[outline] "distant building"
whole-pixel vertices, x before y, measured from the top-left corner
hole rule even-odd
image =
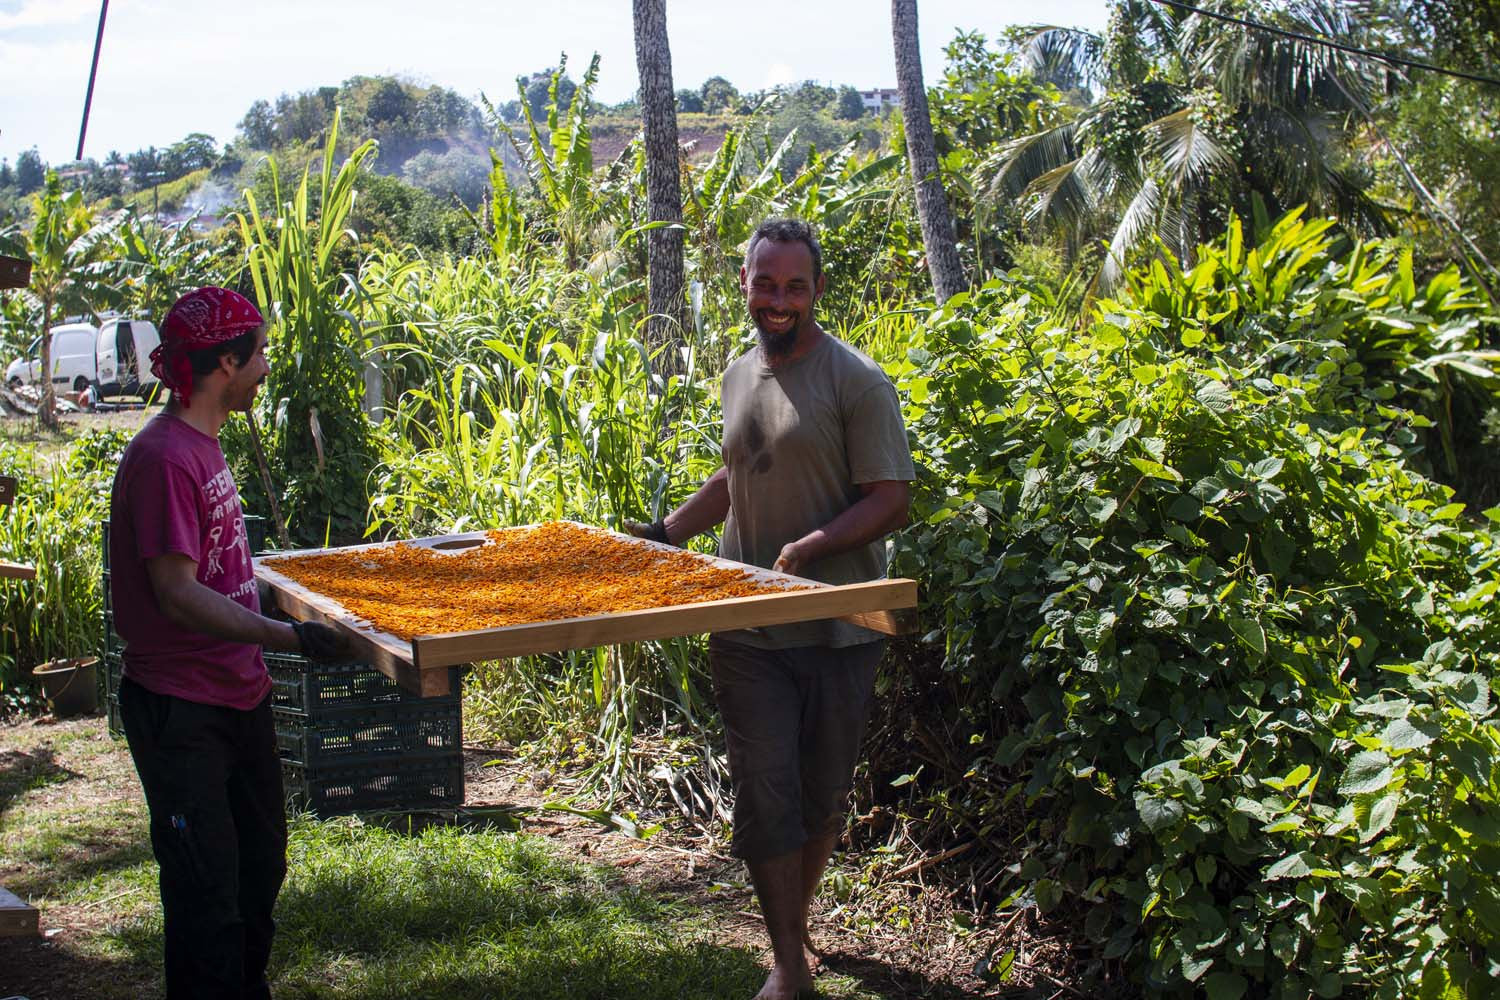
[[[870,90],[863,90],[859,92],[863,106],[866,110],[880,113],[895,107],[899,107],[901,103],[899,93],[895,88],[879,88]]]

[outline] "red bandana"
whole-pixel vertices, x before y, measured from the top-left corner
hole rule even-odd
[[[235,291],[208,285],[185,294],[171,307],[161,327],[161,344],[150,353],[153,374],[170,389],[181,406],[188,408],[192,384],[192,369],[188,354],[193,351],[223,343],[261,326],[264,321],[254,304]]]

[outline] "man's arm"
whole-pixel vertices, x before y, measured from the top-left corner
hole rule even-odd
[[[168,619],[181,627],[226,640],[260,645],[275,651],[299,652],[303,648],[298,634],[291,625],[260,615],[204,585],[196,579],[197,566],[193,559],[182,553],[169,553],[147,560],[147,572],[159,606]]]
[[[863,497],[822,527],[783,547],[773,567],[774,571],[796,575],[813,562],[868,544],[906,525],[909,517],[910,484],[899,479],[859,484]]]
[[[728,517],[730,505],[727,468],[721,467],[709,477],[697,491],[664,519],[667,538],[670,544],[680,545],[693,537],[722,523]]]
[[[665,539],[653,532],[656,526],[626,521],[625,530],[634,536],[681,545],[693,537],[722,523],[727,517],[730,505],[727,470],[721,466],[682,504],[665,517],[662,523]]]

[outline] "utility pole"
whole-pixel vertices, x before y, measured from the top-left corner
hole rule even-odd
[[[152,180],[153,194],[153,221],[159,227],[159,179],[164,176],[164,171],[158,170],[147,172],[147,177]]]

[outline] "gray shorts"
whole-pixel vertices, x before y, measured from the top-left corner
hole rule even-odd
[[[709,654],[715,694],[724,723],[731,778],[734,790],[732,855],[752,862],[797,851],[807,840],[836,833],[842,825],[858,753],[871,710],[875,671],[885,645],[883,640],[842,648],[815,646],[769,651],[710,636]]]

